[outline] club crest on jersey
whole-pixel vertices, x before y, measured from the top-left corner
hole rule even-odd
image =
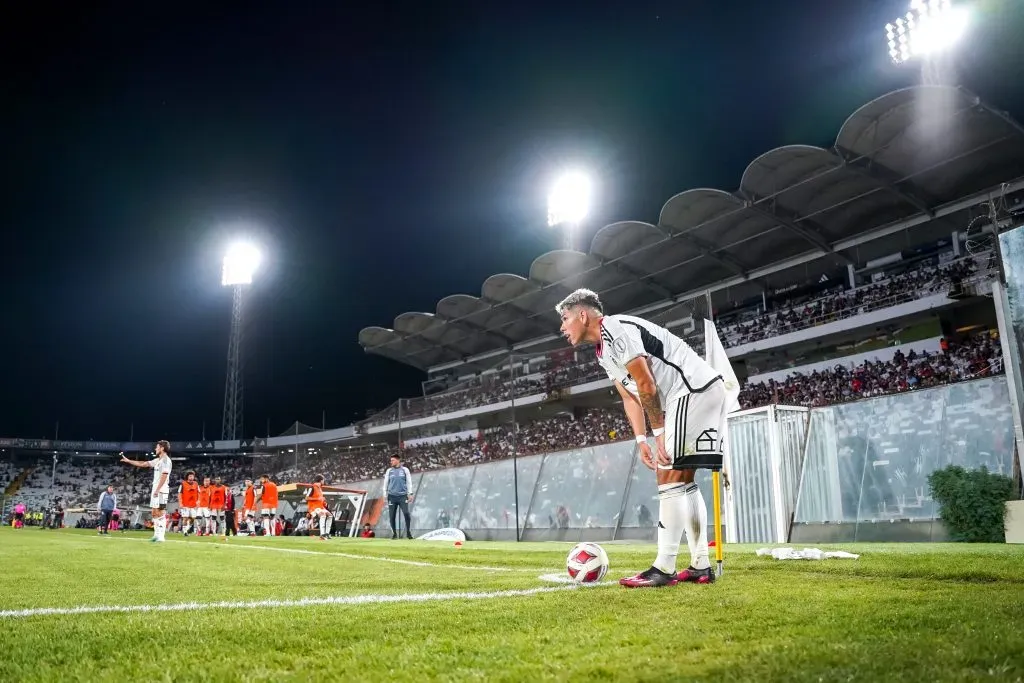
[[[718,434],[717,429],[705,429],[698,437],[695,442],[696,453],[719,453],[718,442]]]
[[[620,337],[614,341],[612,345],[615,351],[620,354],[624,353],[626,349],[626,341],[624,337]]]

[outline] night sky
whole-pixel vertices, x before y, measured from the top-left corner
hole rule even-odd
[[[462,292],[478,295],[483,279],[497,272],[527,273],[531,260],[559,243],[545,224],[545,186],[561,166],[580,165],[593,171],[600,189],[589,232],[618,219],[656,220],[662,203],[676,192],[702,185],[734,190],[749,160],[788,142],[829,146],[847,114],[879,94],[920,81],[921,71],[889,64],[881,27],[906,9],[907,0],[514,3],[446,2],[170,3],[5,3],[0,18],[2,167],[0,436],[52,437],[58,420],[61,438],[128,439],[180,438],[219,437],[231,297],[219,284],[220,257],[232,226],[248,225],[269,254],[252,294],[247,340],[246,435],[279,433],[295,420],[341,427],[363,411],[418,392],[421,372],[362,352],[356,336],[364,325],[386,326],[404,310],[432,310],[442,296]],[[1023,120],[1024,10],[1013,0],[987,3],[958,54],[960,83]]]

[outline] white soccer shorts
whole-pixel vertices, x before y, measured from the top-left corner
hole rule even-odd
[[[261,508],[261,516],[272,516],[270,517],[276,516],[277,508]]]
[[[219,520],[224,518],[225,514],[224,509],[210,509],[210,516]]]
[[[179,507],[179,512],[182,518],[194,518],[196,515],[196,508],[189,508]]]
[[[195,509],[197,518],[208,518],[210,515],[209,509],[205,507],[200,507]]]
[[[246,518],[250,519],[255,517],[256,513],[255,509],[245,509],[244,512]]]
[[[167,491],[162,493],[151,493],[150,503],[149,507],[153,509],[161,509],[166,508],[168,500],[168,495]]]
[[[719,379],[702,392],[688,394],[679,399],[672,400],[666,408],[665,431],[666,451],[674,460],[672,465],[658,465],[659,469],[677,470],[702,468],[709,469],[719,469],[722,465],[722,457],[727,424],[727,397],[724,382]]]

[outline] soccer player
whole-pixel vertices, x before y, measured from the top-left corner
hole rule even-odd
[[[605,315],[597,293],[579,288],[555,307],[561,319],[561,332],[571,345],[595,344],[598,361],[615,385],[636,438],[643,463],[656,472],[659,495],[658,554],[651,568],[619,581],[625,587],[666,587],[680,582],[711,583],[716,579],[708,557],[706,504],[694,480],[695,469],[721,466],[727,413],[736,396],[726,388],[723,376],[682,340],[667,329],[630,315]],[[676,560],[683,531],[689,544],[690,562],[688,568],[676,574]],[[654,437],[654,452],[647,441],[648,422]]]
[[[243,511],[248,535],[255,536],[256,496],[256,488],[252,480],[246,478],[245,483],[243,506]]]
[[[204,477],[203,482],[199,489],[199,506],[197,511],[199,519],[199,525],[200,529],[197,534],[200,536],[209,535],[211,526],[210,511],[210,497],[212,484],[210,477]]]
[[[306,499],[308,510],[314,520],[318,522],[320,540],[329,540],[330,513],[327,507],[322,488],[325,479],[323,475],[316,475],[311,490]]]
[[[261,476],[261,483],[258,493],[258,500],[261,512],[264,535],[269,536],[275,535],[275,525],[278,502],[278,490],[276,484],[271,480],[270,475],[266,474]]]
[[[227,493],[227,488],[223,485],[221,477],[217,477],[214,484],[210,488],[210,510],[211,532],[214,536],[219,533],[223,533],[224,527],[224,516],[225,500]]]
[[[164,542],[164,536],[166,528],[166,518],[165,513],[169,492],[169,482],[172,465],[169,442],[162,440],[156,443],[155,450],[156,457],[147,461],[137,461],[128,459],[122,452],[122,462],[136,467],[153,469],[154,480],[150,498],[150,505],[152,515],[154,534],[150,542]]]
[[[178,494],[183,536],[188,536],[190,532],[198,532],[196,528],[199,502],[199,485],[194,471],[188,471],[185,480],[179,485]]]

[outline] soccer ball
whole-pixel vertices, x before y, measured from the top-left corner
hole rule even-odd
[[[566,561],[568,574],[575,582],[586,584],[595,583],[601,580],[607,572],[609,567],[609,560],[607,554],[599,545],[592,543],[579,543],[571,550]]]

